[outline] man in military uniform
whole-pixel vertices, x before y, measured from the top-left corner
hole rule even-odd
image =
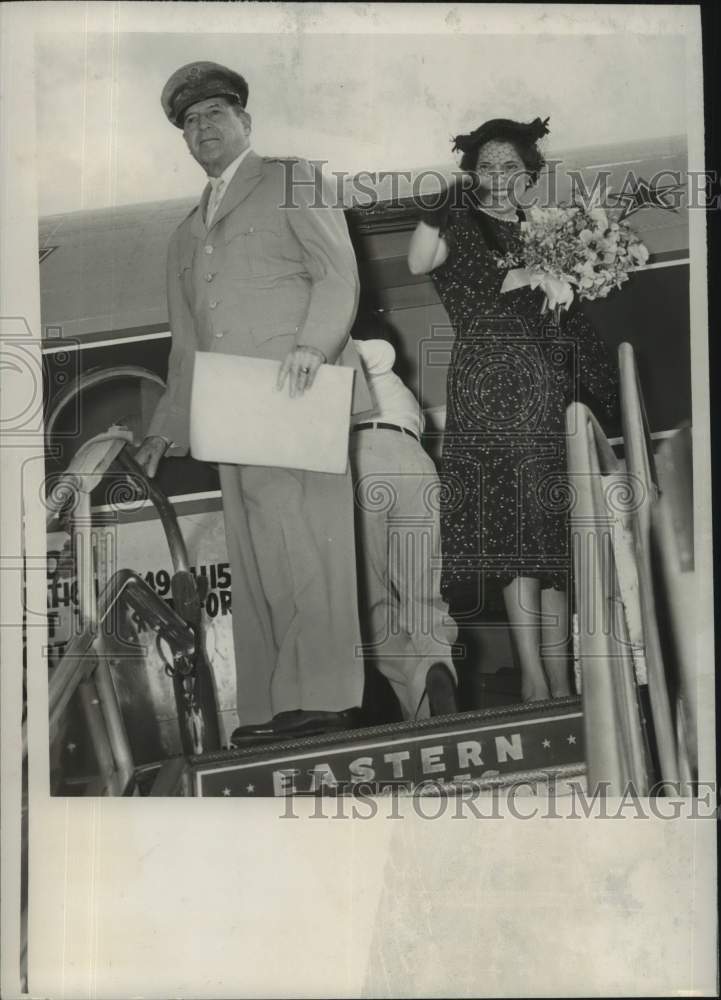
[[[176,230],[169,245],[167,294],[172,340],[166,388],[136,459],[153,476],[163,455],[182,455],[188,452],[190,395],[195,351],[212,351],[280,361],[278,386],[292,396],[310,391],[322,363],[351,365],[355,368],[353,413],[371,410],[372,402],[349,332],[355,316],[358,292],[357,267],[343,212],[322,179],[306,162],[262,158],[250,148],[251,117],[246,110],[248,87],[241,75],[215,63],[201,62],[182,67],[167,82],[160,99],[168,119],[182,131],[189,150],[209,178],[199,204]],[[362,698],[363,678],[357,601],[351,476],[223,464],[219,466],[232,580],[238,711],[241,725],[232,742],[304,734],[350,725]]]

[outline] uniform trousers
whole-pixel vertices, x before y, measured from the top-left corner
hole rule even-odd
[[[350,454],[355,486],[356,522],[356,546],[359,564],[361,623],[366,657],[388,679],[399,700],[405,719],[428,717],[429,713],[425,685],[428,668],[440,660],[456,679],[450,648],[457,636],[457,629],[440,594],[441,553],[439,515],[439,481],[434,463],[416,440],[395,431],[375,428],[350,433]]]
[[[282,711],[303,710],[341,711],[361,705],[364,673],[358,610],[353,517],[353,495],[350,471],[340,475],[260,467],[220,465],[227,545],[232,574],[232,614],[236,663],[238,712],[240,725],[261,724]]]

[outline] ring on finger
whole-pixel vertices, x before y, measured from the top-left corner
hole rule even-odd
[[[300,370],[301,373],[306,374],[306,375],[310,373],[310,368],[308,367],[301,367]]]

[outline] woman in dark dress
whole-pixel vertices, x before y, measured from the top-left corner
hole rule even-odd
[[[569,486],[566,475],[565,412],[582,382],[600,419],[616,415],[617,381],[612,356],[575,303],[557,324],[544,306],[544,292],[527,287],[500,293],[508,268],[498,264],[503,255],[518,249],[522,212],[517,208],[519,192],[535,183],[544,162],[536,143],[548,130],[540,118],[528,125],[497,118],[455,141],[472,188],[458,182],[435,208],[425,210],[410,243],[408,262],[412,273],[430,273],[456,333],[447,379],[447,412],[441,468],[442,494],[443,595],[458,620],[478,602],[493,602],[493,590],[502,591],[515,656],[520,667],[524,702],[571,694],[568,649],[568,595],[570,591],[571,557],[568,534]]]

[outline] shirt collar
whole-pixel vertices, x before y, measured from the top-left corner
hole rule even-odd
[[[232,161],[218,177],[208,177],[208,181],[213,189],[222,181],[227,185],[229,184],[242,162],[251,150],[249,145],[236,159]]]

